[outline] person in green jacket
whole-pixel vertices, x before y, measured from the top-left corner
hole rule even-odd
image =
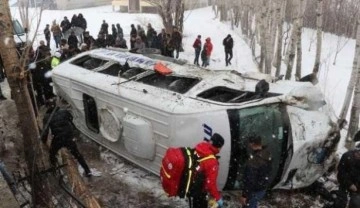
[[[61,54],[60,52],[55,52],[54,56],[52,58],[51,63],[51,67],[54,68],[60,64],[60,60]]]

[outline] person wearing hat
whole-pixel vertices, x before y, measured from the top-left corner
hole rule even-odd
[[[255,136],[251,135],[253,136],[249,136],[248,144],[250,149],[249,157],[245,165],[244,177],[242,179],[243,184],[242,195],[240,199],[241,204],[246,208],[257,208],[258,201],[262,199],[265,195],[266,191],[270,184],[270,176],[272,168],[272,158],[270,153],[265,146],[262,145],[262,138],[259,136]]]
[[[207,197],[208,193],[217,203],[218,207],[223,207],[223,200],[221,195],[217,187],[217,179],[219,168],[219,163],[217,158],[215,155],[219,153],[221,149],[224,144],[224,140],[222,136],[218,133],[214,133],[209,141],[204,141],[200,143],[195,146],[195,153],[198,158],[199,163],[196,169],[194,180],[191,190],[189,194],[189,199],[190,207],[195,208],[208,208],[208,202]]]

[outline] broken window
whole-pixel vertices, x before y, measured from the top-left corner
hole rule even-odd
[[[131,68],[125,71],[125,72],[121,74],[121,77],[126,79],[130,79],[130,78],[135,76],[146,71],[145,69],[139,68]]]
[[[287,148],[287,139],[289,134],[289,127],[287,115],[283,106],[279,104],[274,104],[241,109],[228,110],[229,120],[231,131],[231,154],[230,167],[228,176],[228,180],[226,185],[226,189],[242,189],[242,179],[244,175],[244,171],[245,165],[249,156],[249,144],[248,139],[250,135],[261,136],[264,147],[271,153],[272,161],[272,171],[269,179],[273,184],[278,183],[284,168],[284,163],[287,158],[286,152]]]
[[[150,85],[161,88],[165,89],[179,93],[185,93],[200,81],[199,79],[186,77],[181,77],[168,75],[164,75],[157,73],[155,73],[148,76],[142,78],[138,80],[137,81]]]
[[[109,75],[114,76],[119,76],[119,75],[121,76],[127,69],[123,66],[121,64],[115,63],[117,64],[113,64],[107,68],[99,71],[98,72]]]
[[[99,67],[102,66],[108,62],[109,61],[105,60],[89,56],[90,55],[85,55],[87,56],[83,56],[71,62],[73,64],[81,67],[87,69],[91,70]]]
[[[215,87],[198,94],[198,97],[224,103],[237,103],[244,102],[256,99],[271,97],[275,96],[279,96],[281,94],[274,93],[258,94],[254,92],[248,91],[242,91],[229,88],[225,87]]]

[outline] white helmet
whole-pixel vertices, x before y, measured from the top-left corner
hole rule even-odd
[[[62,57],[61,56],[61,53],[58,51],[54,53],[54,56],[58,58]]]

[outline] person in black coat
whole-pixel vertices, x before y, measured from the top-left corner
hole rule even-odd
[[[71,24],[69,20],[68,20],[66,16],[65,16],[63,20],[61,22],[60,26],[62,29],[63,36],[71,27]]]
[[[231,60],[233,57],[233,39],[229,33],[226,38],[223,41],[223,43],[225,51],[225,58],[226,66],[231,65]]]
[[[134,25],[135,24],[131,24],[130,39],[130,49],[133,49],[135,44],[137,35],[137,31]]]
[[[80,26],[83,30],[84,28],[84,32],[87,28],[87,22],[86,20],[80,12],[77,18],[79,28]]]
[[[74,31],[72,31],[70,36],[68,38],[68,43],[69,47],[76,48],[78,48],[78,40],[76,36]]]
[[[268,151],[266,147],[262,145],[262,138],[259,136],[249,136],[249,145],[251,152],[245,166],[244,176],[242,180],[243,184],[242,196],[240,197],[240,201],[244,208],[252,208],[257,207],[258,201],[260,200],[265,196],[266,190],[270,184],[270,176],[272,168],[272,160],[270,152]]]
[[[345,208],[347,204],[348,200],[348,196],[350,193],[350,203],[349,208],[356,208],[360,207],[359,203],[360,187],[360,149],[356,149],[354,150],[350,150],[343,154],[340,160],[338,167],[338,172],[337,177],[339,184],[339,189],[337,193],[337,197],[335,201],[334,208]],[[355,137],[360,137],[360,133],[358,131]]]
[[[183,49],[181,48],[182,46],[182,35],[180,31],[179,31],[177,27],[174,27],[173,32],[171,36],[174,46],[175,56],[175,58],[179,58],[179,52]]]
[[[106,35],[109,33],[108,30],[109,25],[108,24],[104,19],[103,22],[101,26],[101,33],[102,33]]]
[[[68,110],[56,107],[54,102],[48,102],[49,107],[44,116],[43,121],[44,126],[49,122],[49,126],[45,130],[45,135],[41,138],[43,143],[47,143],[48,132],[50,127],[53,137],[49,152],[50,162],[53,167],[57,166],[56,165],[56,155],[59,150],[64,147],[68,149],[71,153],[77,160],[84,170],[85,172],[85,176],[89,177],[91,176],[91,172],[84,158],[81,153],[80,153],[74,140],[75,133],[76,129],[72,121],[73,117]],[[55,112],[52,114],[53,110]]]
[[[46,26],[44,30],[44,33],[47,44],[46,45],[50,50],[50,43],[51,35],[50,31],[49,24],[46,24]]]
[[[114,38],[114,40],[117,36],[117,29],[113,23],[112,26],[112,35]]]

